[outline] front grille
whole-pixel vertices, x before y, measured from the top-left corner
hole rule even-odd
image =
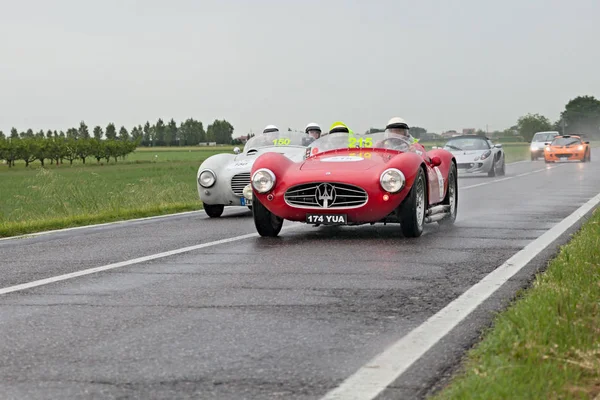
[[[557,157],[570,157],[573,155],[569,153],[568,154],[560,153],[559,153],[555,153],[553,154]]]
[[[243,190],[246,185],[250,184],[250,173],[241,173],[234,175],[231,179],[231,187],[234,194],[238,196],[243,196]]]
[[[316,208],[320,209],[325,208],[333,209],[344,208],[355,208],[364,205],[368,199],[368,195],[365,190],[359,187],[347,184],[323,182],[325,183],[315,183],[303,184],[291,187],[285,193],[284,198],[287,204],[292,206],[304,208]]]

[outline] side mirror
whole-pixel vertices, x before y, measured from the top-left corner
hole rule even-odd
[[[240,152],[240,148],[238,147],[234,147],[233,151],[235,154],[239,154]]]
[[[497,148],[502,148],[502,144],[495,144],[494,147]]]
[[[583,143],[587,144],[590,144],[590,141],[586,141]]]
[[[544,145],[546,146],[550,145],[550,142],[545,142]]]
[[[434,156],[431,158],[431,162],[433,166],[437,166],[441,165],[442,162],[440,157],[438,156]]]

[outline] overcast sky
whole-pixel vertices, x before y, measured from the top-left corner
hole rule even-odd
[[[527,112],[544,114],[555,122],[568,99],[587,93],[600,98],[600,0],[508,0],[496,2],[478,0],[434,1],[374,0],[139,0],[0,0],[0,130],[52,129],[65,130],[85,120],[89,127],[110,122],[130,128],[147,120],[197,118],[207,125],[216,118],[231,121],[237,136],[270,124],[301,129],[309,122],[318,122],[325,128],[338,119],[360,132],[371,126],[383,127],[390,116],[402,116],[411,125],[424,127],[433,132],[471,127],[491,130],[508,128]]]

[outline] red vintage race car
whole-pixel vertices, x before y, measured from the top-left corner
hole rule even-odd
[[[458,186],[456,160],[450,152],[440,149],[428,151],[420,144],[404,138],[392,137],[385,132],[375,134],[335,133],[323,136],[315,141],[308,147],[303,161],[295,162],[276,152],[264,154],[257,158],[251,170],[251,183],[244,189],[244,196],[252,200],[255,226],[261,236],[278,236],[284,220],[299,221],[316,225],[353,225],[381,223],[400,223],[404,237],[417,237],[422,235],[424,223],[453,224],[456,218],[458,199]]]

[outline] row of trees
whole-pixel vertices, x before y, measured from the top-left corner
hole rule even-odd
[[[587,96],[579,96],[569,101],[565,106],[558,119],[553,123],[545,116],[536,113],[534,114],[530,113],[519,118],[516,124],[502,131],[498,131],[488,132],[481,129],[476,130],[475,134],[498,137],[513,138],[516,136],[529,143],[536,132],[547,131],[557,131],[566,134],[583,134],[590,138],[600,139],[600,101],[594,97],[586,95]],[[411,127],[410,132],[413,137],[420,138],[428,131],[420,127]],[[385,129],[375,128],[371,128],[367,132],[381,132]]]
[[[0,137],[0,160],[5,160],[9,167],[14,166],[15,161],[20,160],[24,161],[27,167],[33,161],[40,161],[43,167],[47,159],[52,164],[61,165],[66,159],[71,165],[74,160],[80,159],[84,164],[89,157],[96,159],[98,163],[104,159],[108,163],[112,157],[116,162],[119,157],[123,158],[134,151],[139,144],[139,140],[129,140],[86,138],[61,137],[57,135],[49,137]]]
[[[216,120],[205,129],[202,122],[190,118],[178,125],[172,118],[167,124],[160,118],[152,126],[148,121],[143,125],[134,126],[130,131],[123,125],[118,131],[114,123],[110,123],[105,127],[95,126],[91,131],[85,121],[81,121],[78,128],[71,128],[60,132],[49,130],[45,132],[41,130],[35,134],[31,129],[19,133],[14,126],[8,136],[12,139],[42,138],[88,139],[93,138],[97,140],[105,139],[137,142],[142,146],[183,146],[196,145],[207,142],[215,142],[219,144],[232,144],[233,127],[227,120]],[[0,139],[8,137],[1,130]]]
[[[553,123],[545,116],[538,114],[528,114],[519,118],[516,126],[514,127],[526,141],[530,141],[536,132],[545,131],[558,131],[565,134],[582,134],[588,137],[600,139],[600,101],[592,96],[578,96],[567,103],[558,120]]]

